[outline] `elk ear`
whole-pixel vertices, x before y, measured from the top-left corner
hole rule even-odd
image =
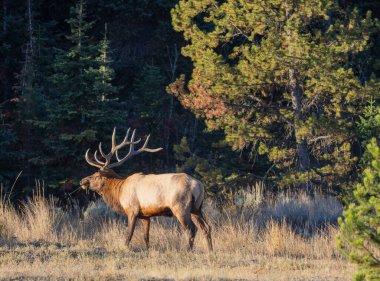
[[[99,172],[100,175],[104,177],[105,177],[109,176],[108,169],[100,169]]]
[[[104,169],[99,171],[100,175],[108,178],[116,178],[120,179],[123,177],[121,177],[115,172],[111,169]]]

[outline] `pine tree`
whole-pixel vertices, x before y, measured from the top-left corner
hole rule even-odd
[[[188,140],[185,136],[181,139],[180,143],[173,146],[174,156],[177,161],[176,170],[178,172],[186,172],[199,179],[205,184],[207,193],[212,196],[217,196],[217,198],[222,200],[232,199],[232,194],[241,187],[246,185],[246,183],[253,180],[253,178],[246,174],[242,174],[239,170],[241,167],[233,157],[234,156],[228,154],[228,151],[222,143],[212,143],[212,139],[216,137],[209,133],[207,138],[201,141],[198,141],[196,146],[192,150]],[[211,145],[212,150],[209,149]]]
[[[218,194],[222,194],[224,190],[221,190],[222,184],[225,183],[224,178],[225,176],[221,167],[216,167],[212,165],[211,161],[207,161],[211,159],[202,158],[191,151],[186,137],[182,137],[180,144],[174,145],[174,154],[176,159],[180,165],[177,164],[176,171],[179,172],[186,172],[191,174],[196,177],[200,178],[207,188],[207,192],[212,195]]]
[[[45,113],[45,100],[43,84],[45,79],[42,64],[43,57],[42,53],[46,54],[47,46],[41,42],[41,29],[43,26],[35,18],[35,1],[30,0],[26,0],[26,23],[25,30],[27,35],[27,39],[24,43],[24,57],[22,61],[22,68],[18,78],[17,84],[14,88],[19,96],[19,101],[16,108],[18,112],[15,126],[17,135],[19,139],[18,156],[21,168],[23,172],[20,179],[23,191],[31,190],[35,184],[34,179],[39,177],[38,166],[38,161],[36,161],[39,152],[40,144],[44,137],[44,133],[41,129],[40,122],[43,118]]]
[[[111,67],[109,44],[106,30],[102,41],[97,45],[88,34],[94,22],[88,22],[86,16],[86,4],[81,0],[71,10],[71,17],[67,22],[70,26],[70,33],[67,37],[71,46],[68,50],[56,49],[57,54],[54,63],[54,74],[51,78],[52,87],[49,108],[49,137],[44,141],[50,152],[47,156],[47,163],[55,168],[55,178],[63,179],[62,169],[56,169],[56,165],[71,172],[66,174],[75,177],[71,170],[73,165],[83,165],[83,155],[88,146],[108,137],[113,127],[120,125],[123,116],[117,103],[118,88],[111,84],[114,73]],[[48,175],[52,174],[51,168]]]
[[[23,17],[25,12],[25,0],[16,0],[12,1],[8,0],[3,0],[0,12],[1,19],[0,40],[0,57],[2,58],[0,61],[0,102],[8,101],[12,98],[15,98],[12,92],[12,88],[15,78],[15,73],[20,73],[20,60],[24,55],[22,52],[22,47],[25,43],[27,39],[27,34],[25,31],[25,22]]]
[[[358,128],[360,139],[363,147],[366,147],[369,142],[370,142],[372,138],[376,138],[379,142],[380,134],[380,107],[376,105],[374,100],[371,100],[368,105],[364,109],[362,115],[359,116],[359,121],[357,126]]]
[[[153,130],[161,128],[163,119],[165,118],[169,109],[168,106],[170,96],[164,92],[167,81],[157,66],[147,64],[143,67],[141,72],[134,82],[134,90],[130,100],[133,105],[134,117],[136,118],[144,124],[149,127],[148,130]]]
[[[341,231],[339,236],[338,243],[343,252],[349,256],[351,260],[359,265],[359,272],[356,276],[355,280],[380,280],[380,211],[380,149],[375,139],[372,139],[367,148],[370,157],[367,168],[363,172],[363,178],[361,183],[357,184],[353,194],[353,201],[343,213],[343,218],[339,222]]]
[[[21,168],[18,160],[23,157],[19,150],[18,143],[19,139],[15,128],[18,114],[17,109],[17,105],[20,100],[17,94],[12,89],[17,79],[14,73],[21,73],[20,60],[23,55],[22,51],[22,47],[26,40],[23,14],[25,11],[25,0],[14,0],[16,1],[3,0],[0,12],[1,23],[0,21],[0,114],[0,184],[5,188],[10,187]]]
[[[100,129],[106,128],[111,124],[119,126],[123,119],[121,110],[122,106],[122,103],[120,103],[117,95],[120,88],[112,84],[115,74],[114,70],[111,65],[112,65],[110,43],[107,37],[107,24],[105,24],[104,37],[97,47],[97,57],[95,57],[95,67],[91,67],[87,70],[87,74],[93,78],[93,84],[89,83],[93,95],[96,101],[96,104],[92,110],[88,112],[88,117],[94,125]],[[104,134],[100,133],[99,136],[105,136]]]
[[[371,36],[378,28],[378,22],[372,19],[369,12],[363,19],[355,9],[350,15],[339,9],[337,1],[263,1],[209,1],[192,0],[180,2],[172,11],[173,27],[182,32],[188,43],[182,50],[184,55],[190,57],[194,65],[192,76],[187,86],[184,76],[171,85],[171,92],[178,96],[182,104],[206,120],[209,129],[224,129],[227,139],[234,149],[250,148],[267,157],[281,173],[281,185],[300,185],[310,187],[312,183],[319,184],[338,185],[348,179],[357,160],[353,153],[355,117],[368,95],[375,95],[376,83],[358,79],[354,68],[357,55],[367,52]]]

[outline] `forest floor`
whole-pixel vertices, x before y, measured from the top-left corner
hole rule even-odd
[[[216,208],[211,202],[207,203],[204,210],[213,229],[214,252],[208,255],[205,239],[199,231],[195,243],[195,249],[191,252],[186,252],[186,237],[174,219],[154,218],[151,225],[151,249],[145,250],[142,232],[142,226],[138,223],[130,248],[126,247],[124,241],[127,223],[124,219],[112,213],[99,201],[92,204],[85,210],[68,211],[56,206],[54,201],[39,197],[24,204],[20,212],[4,202],[0,203],[0,280],[148,280],[299,280],[317,281],[322,280],[350,280],[356,268],[340,254],[336,246],[337,226],[332,222],[340,212],[340,207],[334,199],[320,196],[312,199],[303,196],[293,199],[286,197],[278,198],[270,204],[263,204],[245,197],[244,203],[251,202],[241,207]]]

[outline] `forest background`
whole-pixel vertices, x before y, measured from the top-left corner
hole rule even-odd
[[[351,20],[359,19],[349,35],[340,40],[358,47],[353,51],[336,50],[344,55],[320,72],[335,79],[315,81],[310,87],[325,87],[329,93],[313,110],[313,101],[303,106],[304,117],[287,126],[289,118],[294,118],[286,110],[292,106],[275,74],[272,82],[257,87],[256,80],[259,75],[249,80],[229,80],[221,73],[232,73],[228,67],[234,66],[233,48],[244,44],[245,33],[235,34],[232,44],[221,44],[219,55],[229,57],[230,61],[224,68],[205,53],[202,58],[217,72],[211,75],[194,54],[203,48],[201,43],[187,46],[181,55],[181,47],[197,41],[186,34],[186,6],[176,6],[179,1],[119,0],[53,1],[39,0],[3,0],[1,12],[0,48],[0,181],[4,192],[8,192],[13,200],[28,197],[35,187],[43,185],[46,191],[64,199],[81,197],[81,192],[72,193],[78,186],[79,179],[93,172],[84,159],[84,153],[89,147],[94,151],[100,141],[107,145],[114,126],[121,137],[128,127],[136,128],[139,136],[151,135],[150,147],[164,147],[160,153],[141,155],[117,171],[124,176],[135,172],[154,173],[185,171],[204,181],[210,194],[221,199],[230,199],[233,192],[251,185],[256,181],[263,181],[272,189],[282,188],[316,190],[341,195],[348,193],[362,171],[365,147],[372,137],[379,138],[380,122],[378,104],[378,78],[380,74],[380,40],[376,18],[380,17],[379,1],[339,1],[336,10],[326,24],[341,20],[343,28],[348,28]],[[206,32],[209,24],[202,16],[193,17],[200,29]],[[316,19],[309,26],[311,31],[327,29]],[[211,95],[205,85],[212,79],[216,81]],[[255,61],[255,65],[271,68],[269,61]],[[311,68],[314,64],[315,57],[307,58],[306,65]],[[226,91],[228,98],[220,101]],[[263,76],[263,84],[270,78]],[[262,38],[251,38],[253,43]]]

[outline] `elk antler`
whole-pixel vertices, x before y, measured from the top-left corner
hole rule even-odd
[[[94,154],[94,160],[90,158],[88,154],[90,149],[86,150],[85,158],[88,163],[89,164],[98,168],[102,170],[109,169],[122,165],[125,161],[133,156],[145,151],[146,152],[156,152],[162,150],[162,148],[158,148],[154,149],[147,148],[148,140],[149,142],[150,135],[148,135],[143,146],[136,151],[133,146],[141,141],[141,138],[135,141],[135,128],[129,141],[128,138],[130,131],[130,127],[127,131],[126,135],[124,139],[120,144],[116,145],[116,128],[114,128],[111,140],[112,140],[112,147],[110,153],[106,154],[103,151],[101,141],[99,144],[99,151],[101,155],[105,160],[104,162],[99,159],[97,153],[97,149]],[[124,158],[120,159],[117,151],[127,145],[131,145],[128,154]],[[117,162],[111,164],[111,159],[115,154]]]

